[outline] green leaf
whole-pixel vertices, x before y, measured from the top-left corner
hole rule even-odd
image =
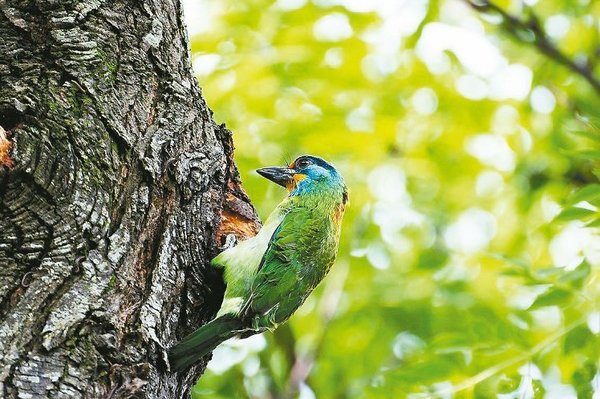
[[[579,130],[577,131],[573,131],[570,133],[589,139],[600,142],[600,133],[591,131],[583,130]]]
[[[577,207],[570,207],[565,209],[553,220],[558,221],[562,221],[581,220],[589,217],[598,213],[588,209]]]
[[[537,269],[535,274],[537,278],[544,281],[544,280],[553,279],[557,278],[565,273],[565,272],[564,268],[558,267],[547,267],[543,268]]]
[[[589,228],[596,227],[600,227],[600,218],[597,218],[595,219],[587,224],[586,223],[586,227],[591,227]]]
[[[597,372],[597,367],[594,361],[590,359],[589,360],[579,363],[577,369],[573,373],[572,382],[577,392],[577,398],[591,398],[593,394],[592,390],[593,388],[592,384],[590,384]]]
[[[582,151],[577,151],[572,153],[573,156],[577,158],[588,160],[592,160],[597,161],[595,160],[600,160],[600,150],[584,150]]]
[[[564,350],[567,354],[573,351],[584,347],[590,339],[593,339],[593,335],[589,329],[584,325],[575,328],[567,333],[565,337],[564,344]]]
[[[562,305],[566,303],[571,296],[571,292],[563,289],[555,288],[556,289],[551,289],[545,293],[539,296],[533,303],[529,309],[533,309],[548,306],[558,305]]]
[[[500,260],[508,263],[512,265],[517,267],[517,268],[529,271],[531,268],[530,264],[522,259],[521,259],[503,254],[495,253],[489,254],[492,258]]]
[[[511,267],[509,268],[504,270],[500,272],[501,275],[506,276],[511,276],[530,277],[531,275],[529,271],[529,270],[522,269],[517,267]]]
[[[591,265],[586,261],[584,261],[579,265],[572,271],[568,272],[559,278],[560,282],[568,284],[575,288],[582,288],[583,284],[591,272]]]
[[[573,205],[582,201],[586,201],[590,202],[600,200],[600,184],[590,184],[569,195],[567,200],[567,204]]]
[[[575,117],[581,122],[586,125],[589,129],[595,131],[600,132],[600,118],[591,115],[587,115],[583,116],[579,115]]]
[[[445,265],[448,259],[448,252],[441,248],[431,248],[422,251],[418,260],[417,267],[421,269],[438,269]]]

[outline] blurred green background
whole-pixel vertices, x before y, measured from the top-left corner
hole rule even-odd
[[[253,172],[255,168],[282,164],[308,152],[329,159],[343,173],[350,190],[350,205],[345,216],[339,258],[328,276],[294,317],[275,332],[225,344],[217,349],[207,371],[193,391],[193,398],[520,398],[600,398],[600,286],[599,187],[600,91],[581,76],[540,52],[540,32],[564,56],[600,80],[600,2],[591,0],[500,1],[496,4],[529,27],[506,24],[507,18],[496,12],[480,12],[457,0],[282,0],[276,1],[184,0],[195,74],[217,122],[225,122],[234,133],[236,158],[246,188],[263,220],[286,193]]]

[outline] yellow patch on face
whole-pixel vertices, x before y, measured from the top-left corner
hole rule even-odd
[[[294,174],[292,179],[286,186],[286,187],[288,191],[292,191],[297,185],[300,182],[306,178],[307,176],[306,174],[298,173],[296,174]]]
[[[293,175],[293,180],[297,183],[298,183],[306,178],[307,176],[306,174],[298,173]]]

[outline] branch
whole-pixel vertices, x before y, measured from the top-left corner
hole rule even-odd
[[[519,41],[525,43],[532,43],[538,50],[549,58],[568,68],[568,69],[584,78],[594,89],[600,95],[600,79],[593,74],[593,72],[587,63],[576,62],[560,51],[556,45],[551,41],[539,22],[539,18],[531,11],[528,19],[521,19],[518,17],[510,14],[495,4],[487,0],[464,0],[475,10],[482,13],[493,11],[502,16],[504,29]],[[531,42],[520,33],[527,32],[533,35],[533,39]]]

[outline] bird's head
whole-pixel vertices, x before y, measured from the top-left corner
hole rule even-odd
[[[323,159],[319,157],[308,155],[304,155],[299,157],[286,167],[270,167],[259,169],[256,171],[264,177],[288,189],[289,193],[299,195],[325,189],[339,190],[343,196],[343,202],[346,202],[347,196],[345,185],[343,179],[337,170],[333,166]]]

